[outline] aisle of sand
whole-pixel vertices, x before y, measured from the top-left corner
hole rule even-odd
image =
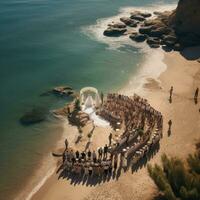
[[[167,64],[168,68],[160,77],[160,83],[154,80],[150,80],[150,82],[145,85],[146,97],[154,108],[161,111],[164,117],[164,136],[160,143],[160,150],[149,163],[160,162],[160,157],[164,152],[170,155],[185,158],[187,154],[193,152],[196,139],[200,137],[199,133],[200,127],[200,112],[199,114],[200,103],[195,105],[192,98],[195,90],[197,86],[200,86],[200,64],[195,61],[189,61],[176,52],[175,52],[165,54],[165,58],[164,62]],[[113,180],[93,186],[80,185],[72,185],[69,180],[64,179],[57,180],[57,175],[52,176],[41,189],[33,198],[35,200],[79,200],[85,199],[92,200],[119,200],[146,200],[151,199],[156,192],[156,188],[147,173],[146,166],[133,173],[130,171],[122,174],[118,180]],[[168,103],[169,88],[173,85],[174,87],[174,93],[172,105]],[[172,133],[170,137],[167,136],[168,124],[167,124],[170,118],[172,121]],[[126,88],[126,94],[132,95],[134,91],[130,88]],[[101,135],[104,139],[108,136]]]

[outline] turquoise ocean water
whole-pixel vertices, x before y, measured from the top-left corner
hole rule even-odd
[[[19,118],[27,111],[36,106],[44,107],[49,110],[64,104],[67,100],[50,96],[40,96],[40,94],[57,85],[69,85],[76,89],[79,89],[85,86],[93,86],[104,92],[117,90],[132,77],[143,57],[143,53],[133,46],[124,46],[117,50],[108,47],[108,45],[90,36],[86,32],[88,26],[96,24],[96,20],[116,15],[121,7],[159,5],[177,2],[173,0],[72,0],[1,0],[0,3],[0,199],[14,199],[18,191],[24,187],[28,178],[39,166],[39,162],[43,157],[47,153],[52,149],[60,133],[59,125],[56,121],[49,119],[42,123],[36,125],[25,127],[19,123]]]

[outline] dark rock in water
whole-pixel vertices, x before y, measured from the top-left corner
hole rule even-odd
[[[146,40],[147,36],[148,35],[142,34],[131,34],[129,37],[133,40],[137,42],[144,42]]]
[[[72,88],[68,86],[59,86],[54,88],[53,87],[53,92],[59,94],[65,93],[66,90],[72,90]]]
[[[108,28],[102,33],[106,36],[113,37],[117,37],[122,35],[128,30],[125,28],[116,28],[110,27]]]
[[[144,34],[149,34],[152,30],[152,26],[147,26],[139,28],[139,33]]]
[[[137,27],[138,22],[137,22],[134,20],[128,17],[123,17],[119,19],[121,20],[119,21],[121,21],[126,25],[132,27]]]
[[[60,86],[56,87],[48,91],[41,94],[39,95],[42,96],[48,96],[53,94],[57,96],[64,97],[70,97],[68,96],[73,97],[75,95],[75,91],[71,88],[73,87],[67,86]]]
[[[176,51],[182,51],[183,49],[183,48],[179,43],[175,43],[177,44],[174,44],[173,49]]]
[[[147,40],[147,44],[152,45],[159,45],[160,43],[160,42],[159,38],[155,38],[149,37]]]
[[[162,44],[163,44],[169,47],[173,47],[177,41],[177,37],[174,35],[164,35],[162,39],[164,40],[162,40]]]
[[[126,28],[126,25],[124,23],[118,22],[116,23],[108,24],[109,27],[113,28],[117,28],[121,29]]]
[[[177,37],[174,35],[164,35],[163,38],[164,41],[171,41],[176,42],[177,41]]]
[[[152,48],[159,48],[161,46],[158,44],[150,44],[148,45]]]
[[[145,18],[143,16],[139,15],[131,15],[131,17],[129,18],[142,22],[140,21],[145,21]]]
[[[131,16],[138,15],[142,14],[141,13],[141,11],[134,11],[130,13]]]
[[[57,87],[56,87],[52,89],[52,93],[59,96],[68,96],[66,97],[73,95],[75,93],[71,87],[67,86],[59,86]]]
[[[29,112],[25,113],[20,119],[21,124],[25,125],[29,125],[41,122],[45,120],[47,114],[47,110],[42,108],[34,108]]]
[[[163,41],[164,44],[169,47],[173,47],[175,43],[176,42],[170,41]]]
[[[169,34],[171,31],[171,29],[165,26],[157,27],[159,26],[152,26],[152,30],[150,31],[149,35],[153,37],[160,37],[164,34]]]
[[[162,12],[156,11],[154,11],[153,14],[158,16],[162,14]]]
[[[144,13],[140,13],[141,16],[147,18],[152,16],[152,14],[147,12],[142,12]]]
[[[164,45],[163,45],[162,48],[165,52],[170,52],[174,49],[168,46]]]

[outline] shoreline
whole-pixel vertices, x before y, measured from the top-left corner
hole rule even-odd
[[[121,87],[123,88],[118,91],[121,93],[126,94],[126,90],[133,86],[136,82],[136,86],[134,90],[136,94],[145,94],[145,89],[144,91],[143,85],[147,82],[146,78],[154,78],[158,80],[160,74],[167,69],[167,67],[163,61],[164,59],[164,54],[162,50],[160,49],[149,49],[145,54],[143,62],[141,63],[138,72],[129,80],[130,81]],[[41,188],[45,185],[48,180],[55,175],[55,172],[57,167],[57,163],[56,162],[52,163],[52,159],[47,159],[43,159],[48,161],[51,160],[52,167],[48,171],[46,174],[34,187],[26,198],[21,195],[24,195],[23,190],[22,192],[15,200],[21,199],[22,197],[26,200],[31,200],[37,192],[39,192]],[[67,133],[70,132],[74,134],[67,135],[68,141],[69,139],[70,143],[75,140],[75,136],[79,134],[78,133],[76,127],[71,127],[73,126],[69,125],[67,120],[63,118],[64,119],[61,118],[62,131],[61,135],[58,139],[57,143],[54,149],[56,151],[62,149],[59,147],[63,146],[63,142]],[[150,66],[148,65],[151,64],[152,59],[148,59],[153,55],[155,63],[157,60],[157,64],[155,66],[154,64]],[[157,56],[159,56],[159,62],[158,59],[156,60]],[[129,93],[126,95],[131,95],[133,94]],[[153,74],[150,72],[154,72]],[[29,189],[30,191],[30,186]]]
[[[194,150],[194,144],[197,137],[194,130],[199,130],[198,123],[192,128],[193,132],[191,131],[191,127],[185,123],[182,125],[183,122],[181,118],[188,117],[182,113],[186,111],[182,111],[180,116],[179,109],[172,104],[176,104],[180,107],[184,108],[186,103],[188,107],[194,111],[196,110],[196,113],[191,116],[190,122],[194,121],[200,121],[200,119],[197,107],[189,97],[189,93],[193,95],[192,90],[199,84],[198,73],[200,74],[200,64],[196,61],[189,61],[184,58],[177,52],[173,52],[167,53],[163,52],[164,56],[164,63],[168,66],[166,70],[160,74],[158,80],[152,79],[148,81],[144,88],[145,94],[150,104],[163,113],[164,117],[164,139],[161,140],[161,148],[154,158],[148,163],[160,162],[160,155],[165,152],[170,155],[174,155],[174,151],[176,151],[179,157],[183,158]],[[65,180],[57,180],[57,175],[53,174],[44,184],[37,193],[33,196],[33,200],[53,199],[55,198],[63,200],[65,196],[69,199],[91,199],[87,195],[95,196],[96,191],[102,190],[108,191],[111,186],[119,187],[122,183],[125,184],[122,180],[131,181],[128,179],[138,178],[139,180],[132,184],[139,190],[134,189],[131,193],[140,193],[136,199],[151,199],[147,196],[153,196],[155,192],[155,187],[148,175],[146,169],[144,167],[137,172],[131,175],[129,171],[121,176],[119,180],[112,180],[107,183],[101,184],[95,187],[90,187],[78,185],[75,187]],[[167,133],[167,129],[166,125],[169,118],[173,121],[177,121],[178,127],[174,126],[174,132],[180,132],[182,129],[184,137],[190,136],[188,142],[181,138],[183,136],[173,133],[168,140]],[[178,101],[171,104],[168,103],[168,90],[172,84],[175,89],[174,101]],[[121,91],[128,95],[132,95],[133,90],[128,83]],[[142,197],[141,192],[138,187],[137,183],[141,184],[142,181],[147,191]],[[84,195],[82,196],[78,196],[80,190]],[[111,198],[121,199],[120,196],[113,197]],[[183,131],[182,126],[186,126]],[[185,102],[181,102],[181,100],[185,100]],[[100,193],[99,195],[105,195]],[[172,145],[172,148],[169,146]]]

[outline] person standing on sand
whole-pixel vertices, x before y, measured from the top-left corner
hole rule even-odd
[[[168,132],[168,138],[171,134],[171,132],[172,120],[169,120],[168,125],[169,125]]]
[[[77,150],[75,154],[76,154],[76,158],[79,159],[79,151]]]
[[[172,98],[173,90],[173,86],[171,86],[170,91],[170,93],[169,102],[172,103]]]
[[[118,163],[118,154],[115,154],[114,159],[114,171],[118,170],[117,169]]]
[[[91,151],[89,150],[87,154],[88,156],[89,161],[91,159],[91,155],[92,155]]]
[[[98,158],[101,159],[102,157],[102,155],[103,151],[101,146],[98,150]]]
[[[96,152],[94,150],[92,155],[93,159],[93,162],[96,163],[97,159]]]
[[[198,86],[195,92],[194,97],[195,104],[197,104],[197,102],[199,91],[199,89]]]
[[[104,155],[104,158],[108,159],[107,158],[108,147],[107,144],[104,146],[104,153],[103,151]]]

